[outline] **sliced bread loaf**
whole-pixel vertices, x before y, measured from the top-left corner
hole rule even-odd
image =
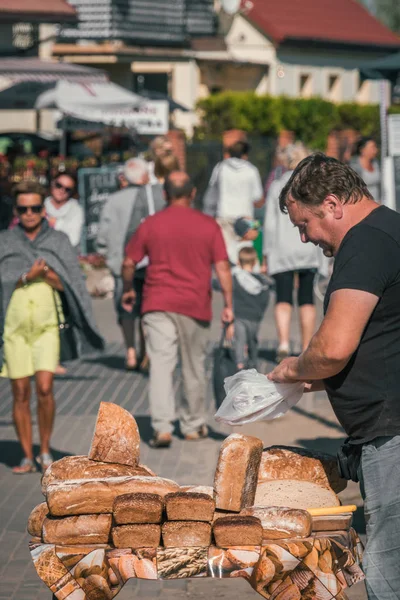
[[[278,506],[292,508],[302,509],[339,506],[340,502],[333,490],[329,489],[308,481],[296,480],[286,480],[282,479],[259,482],[256,493],[254,506]]]

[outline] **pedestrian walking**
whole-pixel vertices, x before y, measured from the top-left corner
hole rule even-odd
[[[290,327],[293,308],[293,295],[295,282],[297,276],[297,302],[299,309],[302,347],[303,351],[308,345],[315,330],[316,313],[314,301],[313,283],[320,261],[319,256],[320,252],[314,245],[303,245],[288,216],[280,211],[279,204],[280,193],[292,176],[293,170],[308,153],[306,148],[300,143],[286,147],[285,160],[282,156],[282,162],[287,171],[280,179],[272,182],[267,199],[264,226],[264,239],[263,250],[265,258],[264,269],[274,280],[276,290],[275,319],[278,338],[277,362],[290,355]]]
[[[235,316],[234,324],[230,325],[227,331],[227,339],[234,339],[234,346],[236,357],[237,369],[252,368],[257,369],[258,355],[258,332],[269,302],[269,283],[263,274],[253,272],[258,263],[257,251],[252,247],[243,247],[239,252],[238,265],[232,269],[233,285],[233,308]]]
[[[27,181],[19,184],[15,190],[15,213],[19,219],[19,224],[13,229],[0,233],[0,288],[2,292],[0,308],[0,361],[1,375],[10,378],[13,397],[13,417],[18,438],[21,444],[24,456],[19,466],[13,469],[14,473],[22,474],[33,472],[37,469],[32,447],[32,426],[30,406],[31,386],[29,377],[35,376],[38,410],[38,420],[40,439],[40,452],[36,460],[44,470],[51,464],[50,441],[55,415],[55,403],[53,389],[53,378],[60,356],[60,323],[65,323],[67,315],[73,331],[76,352],[103,348],[103,342],[95,327],[90,300],[75,253],[66,235],[51,228],[45,218],[44,191],[37,182]]]
[[[400,533],[399,491],[400,485],[400,369],[400,215],[375,201],[366,184],[354,170],[334,159],[319,153],[302,160],[279,195],[281,211],[288,212],[292,222],[298,229],[303,243],[310,242],[321,247],[326,257],[335,256],[333,273],[325,296],[323,321],[306,350],[298,357],[287,358],[268,375],[269,379],[281,383],[305,381],[309,390],[325,389],[337,417],[349,437],[338,456],[343,476],[360,482],[367,525],[367,542],[363,558],[369,600],[385,600],[397,598],[400,587],[400,549],[398,541]]]
[[[134,158],[127,161],[124,166],[123,179],[129,183],[118,191],[110,195],[101,213],[98,236],[96,242],[98,252],[106,258],[108,266],[114,278],[114,302],[118,323],[120,325],[126,350],[125,364],[126,370],[134,370],[141,364],[143,359],[138,356],[138,345],[136,341],[136,324],[140,317],[140,312],[145,273],[148,261],[144,260],[137,268],[134,280],[134,288],[136,292],[136,302],[132,311],[125,311],[121,304],[123,288],[121,272],[125,246],[142,221],[147,217],[165,206],[162,189],[159,184],[152,186],[148,185],[149,181],[148,164],[140,158]],[[142,339],[141,350],[144,356],[144,344]]]
[[[155,433],[150,445],[157,448],[170,447],[175,416],[173,377],[179,350],[182,368],[183,396],[179,403],[178,412],[181,430],[186,440],[197,440],[207,436],[205,401],[206,393],[205,359],[211,319],[211,273],[214,266],[223,291],[225,306],[222,313],[222,320],[229,323],[233,320],[232,303],[232,279],[224,241],[219,227],[213,219],[191,208],[196,191],[187,174],[178,171],[170,174],[165,181],[165,192],[168,205],[166,209],[150,217],[143,222],[128,245],[122,271],[124,284],[122,303],[125,310],[131,310],[135,302],[135,292],[132,286],[133,275],[137,264],[147,255],[149,262],[144,288],[142,314],[150,365],[149,396],[152,426]]]
[[[237,237],[234,231],[234,222],[241,217],[254,218],[254,209],[263,207],[264,201],[263,189],[260,175],[258,170],[248,159],[250,147],[246,141],[238,141],[227,149],[228,158],[217,164],[213,171],[204,199],[204,212],[209,215],[215,217],[221,227],[231,262],[236,264],[237,258],[236,245]]]
[[[45,208],[49,223],[57,231],[61,231],[67,235],[71,244],[74,248],[78,249],[81,239],[82,230],[84,222],[84,212],[78,200],[73,197],[76,191],[76,179],[72,174],[66,173],[59,173],[54,179],[51,184],[50,195],[45,200]]]
[[[158,177],[155,173],[155,168],[157,160],[168,157],[173,155],[172,145],[169,139],[165,136],[156,136],[151,142],[149,146],[149,156],[150,160],[148,164],[149,174],[150,178],[150,182],[152,185],[158,183]]]
[[[365,182],[372,196],[377,202],[381,202],[381,175],[378,161],[376,160],[379,152],[378,147],[374,139],[370,137],[363,137],[356,143],[356,157],[350,161],[350,165],[360,176]]]

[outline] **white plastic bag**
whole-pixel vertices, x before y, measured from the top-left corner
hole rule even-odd
[[[304,383],[295,383],[281,384],[272,382],[264,375],[259,373],[254,369],[240,371],[234,375],[225,379],[224,384],[226,397],[215,415],[215,420],[231,425],[240,425],[260,420],[271,420],[283,415],[299,401],[303,394],[304,388]]]

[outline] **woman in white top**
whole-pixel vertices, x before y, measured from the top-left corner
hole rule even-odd
[[[298,290],[297,299],[299,307],[299,311],[302,341],[302,348],[306,349],[314,332],[316,315],[313,290],[314,278],[319,266],[319,250],[312,244],[302,244],[298,230],[292,224],[288,215],[281,212],[279,206],[279,195],[283,188],[289,180],[295,168],[309,153],[301,143],[295,143],[282,150],[283,154],[280,158],[287,170],[281,178],[272,182],[267,196],[264,226],[264,240],[263,253],[265,257],[267,272],[275,280],[276,292],[275,320],[279,342],[277,357],[278,362],[290,354],[290,327],[293,305],[293,293],[295,274],[298,274]]]
[[[52,182],[51,187],[51,195],[45,201],[46,214],[50,225],[54,227],[56,230],[64,232],[68,237],[71,244],[74,248],[78,248],[80,243],[82,230],[84,222],[84,212],[80,204],[73,196],[76,190],[76,182],[74,176],[68,173],[59,173]]]

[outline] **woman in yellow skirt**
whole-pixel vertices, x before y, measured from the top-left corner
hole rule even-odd
[[[24,182],[16,187],[15,212],[19,219],[19,226],[13,230],[0,234],[0,286],[3,292],[2,305],[0,312],[0,332],[3,343],[4,365],[1,374],[10,378],[13,396],[13,418],[24,455],[21,464],[13,469],[13,473],[22,474],[37,471],[32,445],[32,424],[30,407],[31,389],[30,377],[34,376],[37,396],[37,410],[40,441],[40,453],[36,460],[44,471],[51,463],[50,441],[55,415],[55,403],[53,391],[53,381],[60,354],[59,319],[60,292],[68,292],[72,301],[79,305],[75,312],[80,315],[82,332],[98,347],[102,347],[102,340],[91,324],[90,305],[79,268],[77,258],[65,234],[52,230],[45,220],[44,191],[36,182]],[[86,309],[87,319],[83,318]]]

